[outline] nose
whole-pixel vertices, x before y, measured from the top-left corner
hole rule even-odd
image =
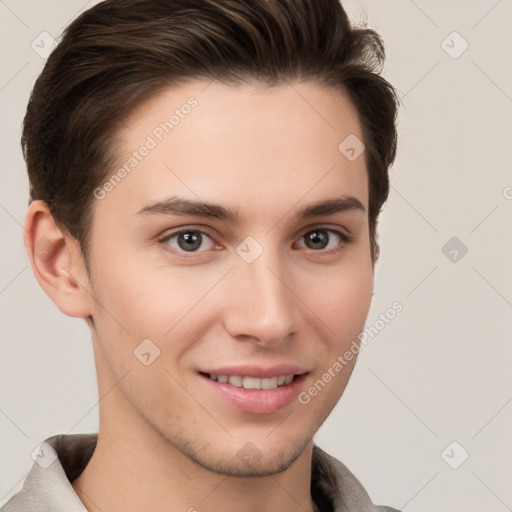
[[[252,263],[246,262],[243,258],[236,256],[234,266],[225,283],[226,288],[223,294],[227,299],[224,304],[224,327],[235,338],[256,343],[265,346],[275,346],[288,340],[297,328],[298,311],[297,306],[297,298],[293,292],[293,284],[290,279],[290,273],[286,272],[285,265],[278,254],[267,249]]]

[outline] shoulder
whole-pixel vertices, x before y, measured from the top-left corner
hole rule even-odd
[[[319,508],[336,512],[346,511],[369,512],[401,512],[393,507],[375,505],[361,483],[356,477],[343,463],[314,444],[312,459],[312,484],[311,488],[314,501],[318,504]]]
[[[14,495],[0,508],[0,512],[26,512],[36,510],[40,512],[48,512],[58,510],[65,510],[69,512],[88,512],[74,491],[71,483],[80,473],[88,462],[95,448],[97,440],[97,434],[59,434],[46,439],[41,445],[30,470],[25,479],[22,489]]]

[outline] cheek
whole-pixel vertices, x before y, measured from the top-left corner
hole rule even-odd
[[[176,266],[166,265],[161,262],[154,264],[146,258],[138,258],[136,256],[123,258],[121,265],[119,260],[105,257],[97,263],[96,280],[98,284],[96,314],[100,318],[103,331],[99,333],[106,342],[119,345],[129,343],[132,349],[144,339],[148,338],[152,340],[161,348],[178,354],[194,336],[194,332],[201,327],[201,313],[212,306],[206,298],[209,292],[223,276],[227,269],[222,266],[205,266],[202,270],[197,266]],[[114,329],[118,335],[113,336]],[[108,334],[108,338],[101,334]]]
[[[317,269],[309,274],[307,279],[302,279],[299,295],[311,310],[324,324],[326,334],[336,345],[348,343],[358,336],[364,326],[371,302],[373,287],[373,273],[371,264],[364,264],[365,260],[361,258],[356,264],[341,264],[335,267],[326,267]]]
[[[318,429],[338,402],[345,389],[354,369],[359,353],[359,336],[363,330],[370,306],[373,287],[373,275],[372,268],[362,264],[346,265],[337,272],[325,274],[321,280],[319,275],[317,282],[323,286],[314,287],[310,295],[311,307],[321,320],[316,320],[316,327],[324,332],[323,343],[318,344],[318,350],[315,354],[318,362],[317,370],[308,387],[298,398],[299,403],[303,405],[310,415],[317,418]]]

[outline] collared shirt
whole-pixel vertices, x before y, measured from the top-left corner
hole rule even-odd
[[[98,434],[64,434],[51,437],[41,444],[34,463],[26,478],[22,490],[16,494],[1,508],[0,512],[87,512],[86,508],[75,492],[71,484],[84,470],[90,459],[96,446]],[[320,512],[399,512],[392,508],[373,505],[367,492],[353,474],[339,461],[314,444],[312,458],[311,497]]]

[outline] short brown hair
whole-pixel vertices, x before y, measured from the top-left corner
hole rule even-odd
[[[163,89],[193,79],[217,80],[229,84],[255,81],[271,86],[285,83],[292,79],[312,80],[319,84],[345,90],[357,110],[362,126],[369,183],[369,227],[373,263],[379,255],[376,231],[378,215],[389,194],[388,169],[395,157],[397,141],[396,126],[398,100],[395,90],[380,74],[385,56],[383,41],[374,30],[352,26],[339,0],[106,0],[85,11],[65,29],[61,41],[50,55],[32,90],[24,120],[21,142],[29,176],[31,198],[45,201],[59,227],[78,241],[88,273],[90,231],[92,220],[93,192],[106,178],[116,161],[115,137],[124,119],[141,103]]]

